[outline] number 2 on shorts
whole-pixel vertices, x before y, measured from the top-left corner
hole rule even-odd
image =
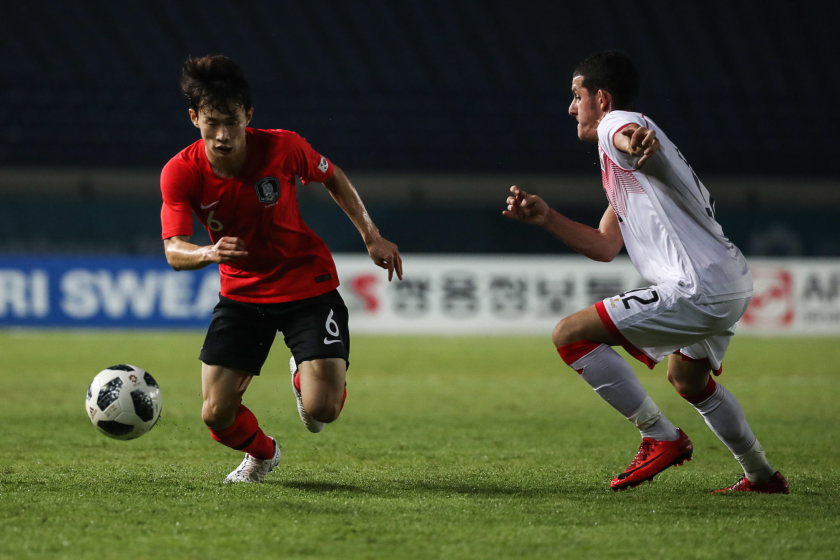
[[[659,297],[656,290],[650,290],[651,296],[653,296],[649,299],[644,299],[636,295],[632,295],[628,296],[626,294],[633,292],[645,290],[645,288],[641,288],[643,289],[631,290],[620,295],[627,297],[622,297],[621,299],[626,309],[630,309],[629,301],[632,300],[636,301],[643,305],[648,305],[659,301]]]

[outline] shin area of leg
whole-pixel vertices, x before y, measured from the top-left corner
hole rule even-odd
[[[598,395],[629,420],[639,429],[643,437],[648,437],[659,440],[672,441],[679,437],[676,427],[667,419],[646,392],[632,368],[619,354],[608,345],[589,342],[577,342],[558,348],[558,352],[565,362],[576,371],[595,391]]]
[[[709,427],[734,455],[741,465],[748,479],[752,482],[762,482],[772,477],[775,472],[766,459],[764,451],[748,424],[742,407],[732,394],[709,375],[704,389],[693,394],[680,394],[697,409]]]
[[[254,414],[242,404],[242,397],[253,377],[250,373],[230,369],[214,365],[202,364],[202,389],[204,401],[202,412],[203,419],[210,429],[213,439],[230,448],[248,453],[261,460],[270,459],[274,454],[274,442],[263,433]]]

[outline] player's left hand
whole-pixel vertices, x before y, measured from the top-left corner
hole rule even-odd
[[[635,157],[641,157],[637,165],[639,169],[645,162],[660,149],[660,143],[656,136],[656,131],[642,127],[638,127],[634,129],[629,128],[622,129],[621,134],[629,138],[630,144],[628,153]]]
[[[402,280],[403,276],[402,262],[397,246],[389,241],[381,237],[377,237],[366,245],[371,258],[376,265],[384,269],[388,269],[388,280],[391,281],[396,271],[397,278]]]

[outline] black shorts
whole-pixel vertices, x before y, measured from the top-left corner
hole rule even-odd
[[[267,357],[277,332],[281,331],[297,363],[322,358],[343,358],[349,364],[349,351],[348,310],[338,291],[334,290],[326,294],[298,301],[269,304],[255,304],[235,301],[220,295],[220,300],[213,312],[211,322],[199,358],[204,363],[239,370],[258,375]]]

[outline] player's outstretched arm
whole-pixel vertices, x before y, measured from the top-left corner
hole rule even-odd
[[[200,246],[190,243],[190,236],[175,236],[164,240],[165,255],[170,266],[175,270],[195,270],[203,268],[211,264],[219,264],[249,256],[244,247],[244,242],[240,239],[233,237],[221,237],[216,244],[209,246]]]
[[[574,250],[589,258],[597,261],[608,262],[614,259],[624,245],[618,220],[612,208],[608,207],[597,229],[571,220],[550,208],[539,196],[529,194],[515,186],[510,189],[512,194],[507,198],[507,210],[503,211],[503,215],[516,220],[541,226]]]
[[[344,211],[355,225],[362,236],[370,256],[376,265],[388,270],[388,278],[391,282],[395,272],[400,281],[403,276],[402,262],[397,246],[381,236],[366,210],[358,193],[344,173],[339,167],[333,164],[334,174],[323,183],[333,198]]]
[[[621,130],[614,138],[614,145],[621,151],[635,157],[641,157],[637,164],[638,169],[652,156],[660,149],[660,142],[656,137],[656,133],[654,130],[645,128],[635,124],[630,124]]]

